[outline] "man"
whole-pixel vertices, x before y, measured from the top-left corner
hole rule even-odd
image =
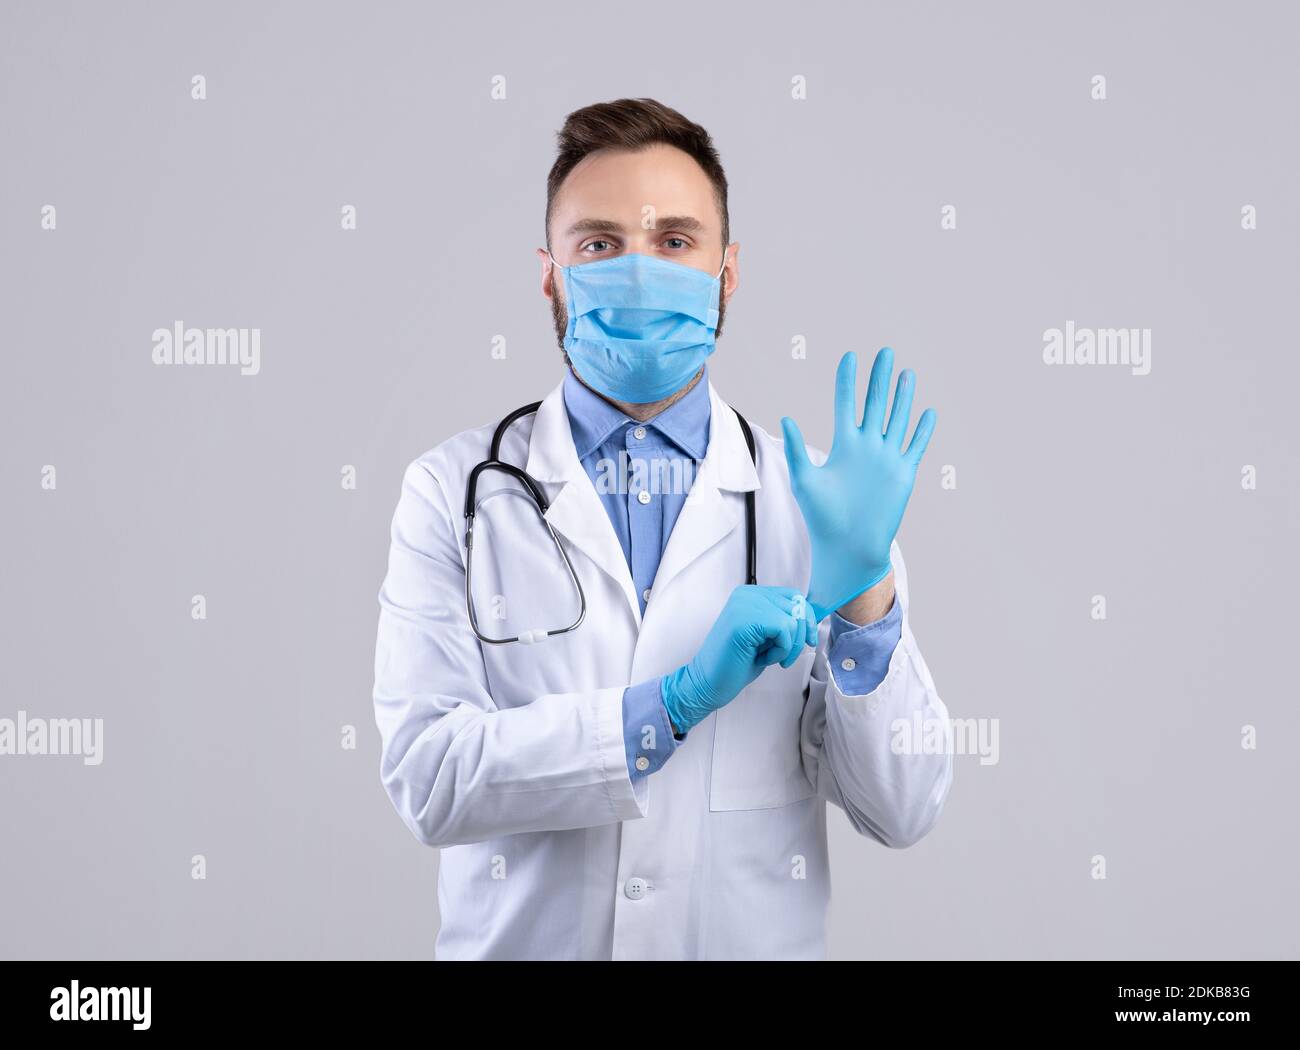
[[[464,503],[474,467],[489,457],[495,423],[451,438],[408,466],[393,523],[389,570],[381,591],[374,702],[383,745],[381,779],[402,819],[421,842],[441,848],[439,958],[652,959],[821,958],[829,884],[824,804],[836,803],[860,833],[894,848],[912,845],[935,824],[952,780],[948,749],[891,747],[894,720],[946,725],[947,715],[909,627],[905,567],[894,539],[935,417],[927,410],[906,442],[915,379],[904,370],[886,418],[893,354],[877,355],[859,424],[853,353],[839,363],[831,456],[807,452],[792,420],[783,420],[784,444],[754,426],[752,455],[743,423],[708,383],[706,361],[739,281],[738,246],[729,242],[726,178],[707,131],[653,100],[620,100],[571,113],[548,181],[547,248],[540,250],[542,292],[550,301],[567,371],[535,413],[524,413],[504,430],[498,459],[527,472],[541,503],[511,468],[475,472],[472,536]],[[752,543],[755,583],[746,582]]]

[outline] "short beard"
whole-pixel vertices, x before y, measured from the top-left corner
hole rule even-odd
[[[563,296],[559,292],[557,285],[553,282],[551,301],[551,312],[558,346],[561,350],[566,366],[572,368],[572,364],[564,347],[564,342],[567,330],[567,311]],[[726,275],[725,270],[721,277],[718,320],[715,332],[715,339],[722,335],[726,306]]]

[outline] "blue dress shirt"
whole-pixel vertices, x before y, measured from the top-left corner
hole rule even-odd
[[[595,487],[619,541],[632,576],[642,614],[652,597],[654,578],[667,543],[707,449],[711,411],[707,372],[684,397],[647,422],[638,423],[580,383],[571,370],[564,379],[564,398],[577,455]],[[839,688],[848,695],[870,693],[884,677],[892,653],[901,636],[901,608],[896,600],[885,617],[868,625],[856,625],[832,612],[828,657]],[[626,688],[623,699],[624,736],[629,772],[633,778],[650,775],[666,762],[677,746],[662,698],[660,677]]]

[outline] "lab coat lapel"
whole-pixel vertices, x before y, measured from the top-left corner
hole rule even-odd
[[[537,480],[546,484],[550,504],[545,517],[556,531],[618,584],[639,627],[641,616],[632,578],[618,538],[591,480],[578,458],[563,397],[562,383],[547,396],[538,410],[530,437],[527,471]]]
[[[660,596],[673,578],[744,523],[744,492],[760,488],[759,480],[735,413],[717,394],[710,383],[710,432],[708,448],[666,546],[652,589],[653,595]],[[742,555],[736,562],[736,583],[744,583],[746,566]]]

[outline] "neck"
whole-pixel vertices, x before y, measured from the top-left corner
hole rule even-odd
[[[646,422],[665,410],[685,396],[702,378],[704,371],[703,366],[686,385],[666,398],[648,403],[630,403],[607,397],[592,389],[571,366],[572,372],[579,383],[631,418],[639,422]]]

